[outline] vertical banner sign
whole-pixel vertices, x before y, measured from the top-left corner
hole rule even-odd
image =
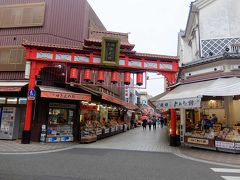
[[[118,66],[119,64],[120,45],[120,41],[119,39],[107,38],[103,38],[102,41],[102,48],[101,52],[102,60],[102,64],[108,65],[112,66],[110,65]]]

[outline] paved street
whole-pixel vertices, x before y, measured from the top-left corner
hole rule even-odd
[[[137,128],[127,132],[101,140],[91,144],[74,144],[70,143],[62,144],[43,144],[33,143],[29,145],[22,145],[18,142],[10,141],[1,141],[0,170],[0,180],[54,180],[56,179],[61,180],[65,179],[74,180],[76,179],[93,180],[97,179],[102,180],[126,180],[130,179],[145,180],[156,180],[160,179],[167,180],[176,179],[183,180],[202,179],[215,180],[222,179],[233,180],[240,179],[240,168],[234,167],[220,166],[216,164],[203,163],[180,157],[184,156],[188,158],[194,157],[198,159],[213,160],[217,157],[221,157],[220,160],[216,159],[216,161],[222,162],[233,162],[230,164],[238,164],[240,155],[221,153],[184,147],[170,147],[168,144],[167,130],[158,128],[156,131],[143,131],[142,128]],[[8,152],[16,154],[3,154]],[[31,154],[35,152],[41,154]]]
[[[45,143],[47,144],[33,143],[26,145],[22,144],[18,141],[0,141],[0,154],[21,154],[46,153],[66,150],[76,148],[110,149],[123,150],[145,151],[152,152],[165,152],[177,154],[181,157],[193,159],[193,158],[198,159],[221,163],[231,164],[240,166],[240,156],[235,154],[218,152],[202,149],[185,147],[183,146],[177,147],[173,147],[169,146],[169,141],[166,128],[162,129],[158,127],[156,131],[143,131],[142,128],[138,128],[101,140],[91,144],[64,143]]]
[[[220,168],[217,166],[213,166],[208,164],[204,164],[189,160],[183,159],[172,154],[168,153],[132,151],[99,149],[75,148],[76,149],[52,153],[33,155],[1,155],[0,168],[0,180],[56,180],[73,180],[77,179],[92,180],[138,180],[160,180],[158,179],[167,180],[190,180],[194,179],[203,180],[220,180],[223,174],[216,173],[211,168]]]
[[[180,153],[179,148],[177,147],[173,147],[169,146],[169,140],[167,134],[167,130],[166,128],[160,129],[162,128],[158,128],[155,130],[151,130],[150,132],[147,128],[144,132],[140,126],[139,128],[133,129],[127,132],[128,133],[123,133],[116,136],[113,136],[109,138],[103,139],[94,143],[81,145],[78,147],[85,148],[95,148],[112,149],[129,150],[142,151],[161,152]]]

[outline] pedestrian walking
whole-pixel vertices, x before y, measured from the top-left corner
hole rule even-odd
[[[156,130],[156,125],[157,121],[156,116],[153,116],[152,121],[153,126],[153,130]]]
[[[150,119],[148,122],[149,129],[151,132],[152,121]]]
[[[162,117],[160,117],[160,122],[161,128],[163,128],[164,122],[164,118]]]
[[[146,130],[147,123],[147,119],[144,119],[142,122],[143,130]]]

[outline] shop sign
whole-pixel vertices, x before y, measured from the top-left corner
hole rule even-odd
[[[47,92],[42,91],[41,93],[41,97],[49,98],[60,99],[76,100],[90,101],[91,99],[91,95],[86,94],[74,93],[70,93],[54,92],[49,92],[45,91]]]
[[[56,103],[49,103],[49,107],[52,108],[56,108],[71,109],[76,109],[76,105],[74,104],[70,104]]]
[[[4,86],[0,87],[0,92],[16,92],[21,91],[21,88],[23,87],[2,87]]]
[[[105,134],[109,133],[109,130],[111,129],[107,128],[106,128],[104,132],[105,132]]]
[[[119,65],[119,61],[120,47],[120,40],[118,39],[106,37],[102,39],[102,47],[101,52],[102,60],[102,64],[109,65]]]
[[[235,150],[240,150],[240,143],[238,142],[239,143],[235,143]]]
[[[159,101],[157,104],[158,108],[162,109],[165,108],[169,109],[172,108],[191,108],[200,107],[201,105],[201,98],[190,98],[186,99],[181,99],[165,101]]]
[[[232,149],[233,150],[235,146],[234,143],[234,142],[220,141],[215,141],[215,145],[217,148]]]
[[[97,130],[96,133],[96,135],[102,135],[102,130]]]
[[[199,144],[204,145],[208,145],[209,144],[209,140],[208,139],[204,139],[192,138],[188,138],[187,141],[188,143]]]
[[[81,110],[88,110],[97,111],[98,110],[98,106],[96,105],[82,104],[81,106]]]

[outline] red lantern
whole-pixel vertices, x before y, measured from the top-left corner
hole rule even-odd
[[[129,72],[125,72],[124,75],[124,83],[125,85],[129,85],[131,80],[130,77],[130,73]]]
[[[92,78],[92,73],[90,69],[85,69],[84,72],[84,78],[82,78],[86,81],[90,81]]]
[[[118,72],[114,71],[112,72],[111,73],[111,81],[113,84],[117,83],[118,79]]]
[[[78,69],[76,68],[71,68],[70,71],[70,79],[77,79],[78,77]]]
[[[103,70],[99,70],[98,73],[97,81],[101,83],[104,82],[105,76],[105,71]]]
[[[135,83],[139,86],[143,85],[143,73],[137,73],[137,83]]]

